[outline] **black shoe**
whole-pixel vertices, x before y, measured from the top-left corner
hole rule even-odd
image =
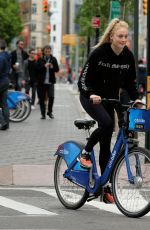
[[[7,124],[3,125],[0,127],[0,130],[5,130],[9,129],[9,125]]]
[[[47,115],[52,119],[54,119],[54,115],[53,114],[48,112]]]
[[[47,119],[46,118],[45,116],[41,116],[42,121],[43,119]]]

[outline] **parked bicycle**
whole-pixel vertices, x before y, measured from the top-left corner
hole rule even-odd
[[[19,91],[8,91],[7,97],[7,101],[10,113],[10,121],[15,122],[19,122],[23,121],[28,118],[31,112],[31,108],[30,97],[24,93]]]
[[[150,131],[150,110],[134,108],[132,105],[127,110],[118,100],[112,99],[104,99],[108,103],[112,103],[118,115],[119,131],[109,160],[103,175],[98,174],[94,151],[94,149],[91,153],[92,169],[86,169],[81,166],[79,160],[78,160],[81,152],[84,147],[84,144],[77,141],[67,141],[60,145],[59,146],[56,153],[57,157],[54,170],[54,182],[57,195],[61,203],[68,209],[77,209],[84,205],[85,201],[90,201],[97,198],[103,194],[103,186],[109,181],[112,185],[112,191],[115,203],[120,211],[125,215],[129,217],[140,217],[146,214],[150,211],[150,151],[144,148],[138,146],[138,141],[134,137],[134,132],[145,132]],[[78,119],[74,123],[77,128],[87,130],[90,136],[90,128],[93,127],[96,122],[94,120]]]

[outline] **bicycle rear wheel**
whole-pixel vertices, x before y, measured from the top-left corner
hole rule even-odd
[[[66,208],[71,209],[77,209],[84,205],[84,204],[86,201],[88,196],[88,192],[85,189],[70,181],[66,178],[63,177],[64,173],[67,168],[66,162],[65,161],[61,156],[57,156],[57,157],[54,170],[54,183],[57,195],[60,201]]]
[[[15,110],[10,110],[10,121],[15,122],[21,122],[28,118],[29,114],[30,116],[31,110],[31,105],[29,100],[24,100],[20,101],[17,105],[17,106]]]
[[[135,179],[135,183],[131,184],[128,179],[126,164],[125,157],[123,156],[119,159],[114,169],[112,177],[112,189],[114,197],[115,202],[120,211],[125,215],[129,217],[134,217],[134,218],[143,216],[149,212],[150,210],[150,153],[149,151],[145,149],[140,147],[136,147],[129,151],[128,155],[131,172]]]

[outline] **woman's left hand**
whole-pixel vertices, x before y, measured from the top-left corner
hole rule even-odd
[[[139,108],[140,109],[145,107],[145,105],[140,99],[136,99],[134,102],[133,107]]]

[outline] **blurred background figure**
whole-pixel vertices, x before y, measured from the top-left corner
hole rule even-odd
[[[25,52],[23,48],[24,46],[24,42],[22,40],[18,40],[16,43],[16,50],[15,50],[11,52],[12,66],[12,79],[15,86],[15,90],[18,91],[20,91],[22,86],[23,75],[23,71],[24,59],[25,61],[28,57],[28,55],[26,51]]]
[[[25,86],[25,90],[26,94],[30,95],[30,88],[31,90],[31,108],[34,109],[36,95],[37,83],[37,70],[35,56],[35,51],[34,49],[30,49],[29,51],[29,55],[28,60],[27,58],[24,62],[24,69],[23,67],[24,73],[24,82],[23,82]]]
[[[69,67],[67,73],[68,71],[67,80],[71,85],[73,83],[72,76],[72,71],[71,67]]]
[[[36,55],[35,53],[35,58],[36,62],[41,56],[42,58],[43,53],[42,52],[42,48],[38,47],[37,50]]]
[[[140,96],[141,100],[145,94],[146,86],[146,74],[147,76],[146,70],[146,66],[141,58],[138,62],[138,68],[137,79],[138,89]]]
[[[56,82],[56,78],[55,73],[59,71],[59,68],[57,60],[52,54],[51,52],[51,48],[49,45],[45,45],[43,49],[43,56],[37,61],[38,77],[38,81],[37,88],[39,100],[40,107],[41,113],[41,119],[46,119],[46,109],[47,109],[47,113],[47,114],[52,120],[54,117],[53,112],[54,96],[55,92],[54,85]],[[48,98],[48,108],[47,108],[46,107],[46,98]]]
[[[9,86],[9,76],[11,64],[11,60],[10,56],[7,51],[5,51],[6,46],[6,42],[2,39],[0,39],[0,121],[1,125],[0,130],[5,130],[9,128],[9,109],[7,103],[7,94]]]

